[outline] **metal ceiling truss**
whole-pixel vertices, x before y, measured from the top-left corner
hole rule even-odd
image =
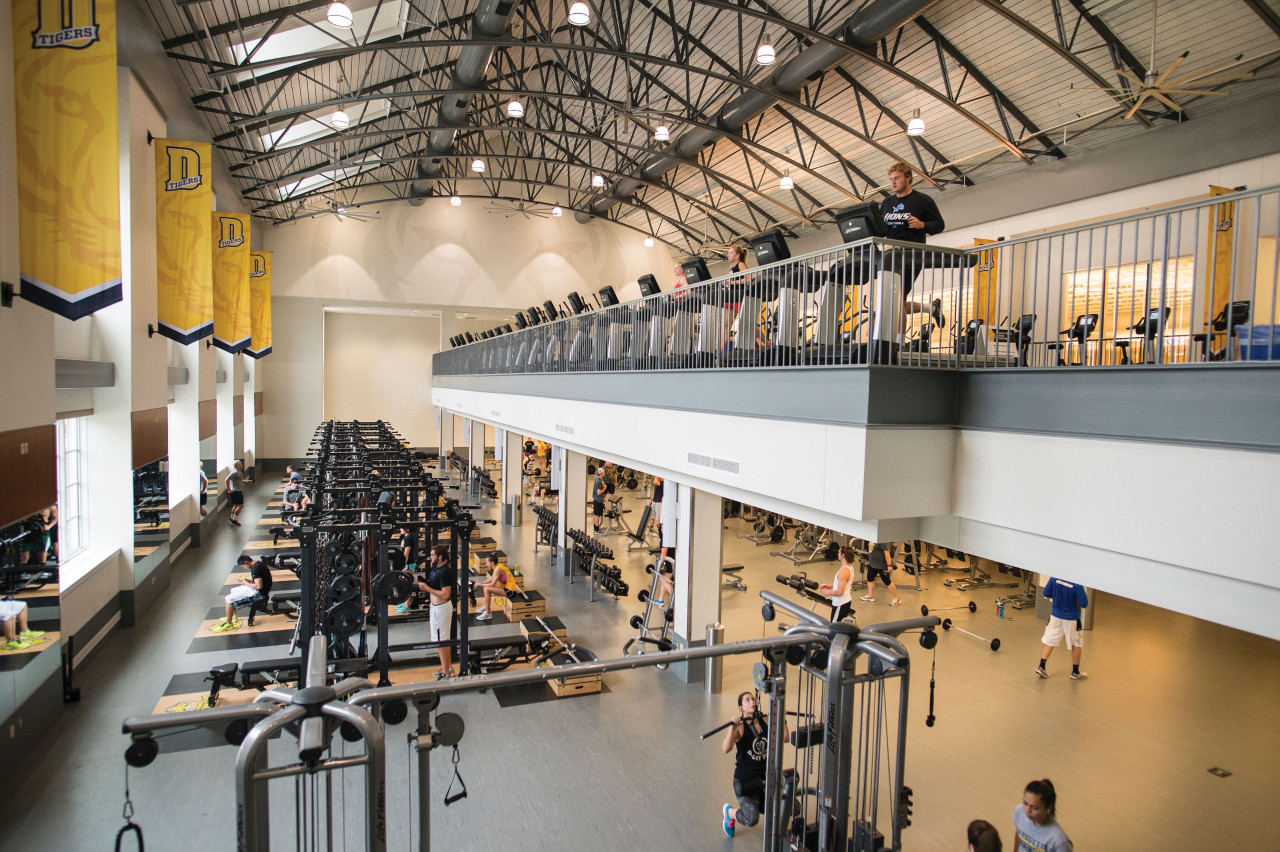
[[[1065,123],[1046,109],[1042,90],[1021,83],[1016,94],[1001,89],[989,57],[953,32],[958,13],[925,0],[839,0],[828,2],[749,0],[595,0],[589,27],[569,27],[563,0],[516,0],[484,34],[474,0],[376,0],[362,29],[338,35],[312,23],[331,0],[306,0],[272,10],[238,0],[147,0],[163,34],[162,47],[178,65],[256,215],[277,223],[317,215],[314,200],[342,197],[347,208],[466,190],[480,197],[550,205],[611,220],[691,253],[769,228],[822,225],[836,209],[883,191],[886,164],[905,159],[936,189],[970,184],[988,165],[1067,157]],[[1033,43],[1062,66],[1062,76],[1102,89],[1124,89],[1123,71],[1143,80],[1148,70],[1089,0],[967,0],[964,14]],[[1123,122],[1130,101],[1122,91],[1111,91],[1111,106],[1076,119],[1073,139],[1100,128],[1143,127],[1180,114],[1162,106],[1145,107]],[[263,51],[269,37],[296,28],[325,32],[328,46],[289,57]],[[350,128],[314,139],[285,137],[339,107],[356,113]],[[932,109],[930,138],[905,134],[912,98]],[[1239,0],[1279,37],[1280,17],[1262,0]],[[754,64],[754,49],[767,31],[780,60],[768,70]],[[401,33],[373,38],[380,13],[396,8]],[[279,200],[276,190],[318,175],[328,184]],[[458,79],[458,58],[485,60],[476,84]],[[467,105],[460,121],[441,121],[448,97]],[[507,119],[504,105],[515,97],[524,103],[523,119]],[[493,164],[483,177],[467,170],[473,156]],[[605,193],[588,186],[592,173],[611,178]],[[671,128],[669,144],[653,140],[659,122]],[[378,105],[377,117],[360,121],[361,105]],[[784,173],[796,182],[788,192],[777,187]]]

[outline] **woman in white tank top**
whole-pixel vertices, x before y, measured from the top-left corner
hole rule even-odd
[[[824,584],[819,589],[820,594],[830,599],[832,607],[830,619],[833,623],[841,621],[852,612],[851,605],[851,586],[853,574],[851,564],[854,553],[850,546],[846,545],[840,548],[838,554],[840,565],[830,586]]]

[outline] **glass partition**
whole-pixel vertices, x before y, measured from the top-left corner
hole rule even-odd
[[[200,500],[202,516],[217,510],[220,484],[216,459],[216,435],[211,435],[199,441],[199,452],[201,471],[207,481],[206,485],[202,479],[204,489]]]

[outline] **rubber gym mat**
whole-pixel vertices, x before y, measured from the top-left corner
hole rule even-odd
[[[186,652],[189,654],[217,652],[276,646],[287,646],[294,633],[292,621],[288,630],[271,629],[264,631],[259,630],[259,621],[253,629],[242,626],[240,630],[222,634],[202,630],[203,635],[195,638]]]
[[[560,700],[547,682],[495,688],[492,691],[500,706],[504,708],[523,706],[548,701]],[[611,692],[607,684],[602,684],[599,692],[585,693],[583,695],[602,695]]]

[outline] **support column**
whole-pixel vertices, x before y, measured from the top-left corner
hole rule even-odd
[[[483,467],[486,456],[485,451],[485,439],[486,427],[484,423],[476,420],[470,420],[468,463],[470,467]]]
[[[680,483],[674,490],[676,497],[675,515],[676,561],[674,585],[675,595],[673,635],[678,648],[705,646],[706,626],[720,620],[723,513],[721,497]],[[705,663],[676,663],[671,669],[687,683],[701,683],[705,674]],[[664,483],[664,539],[668,536],[665,502],[673,492],[671,480]]]
[[[502,517],[505,525],[518,526],[522,523],[522,473],[521,469],[522,459],[522,434],[503,429],[497,438],[496,452],[500,451],[502,458],[501,472],[502,476],[501,496],[502,504]]]
[[[552,486],[559,489],[558,512],[559,516],[557,550],[557,564],[563,576],[568,576],[571,568],[566,547],[566,530],[570,527],[585,529],[587,494],[586,469],[587,457],[580,453],[562,449],[558,454],[553,453],[553,457],[558,459],[552,470]]]
[[[444,409],[437,409],[439,417],[439,433],[440,437],[438,470],[442,473],[447,473],[448,469],[447,457],[454,449],[454,414]]]

